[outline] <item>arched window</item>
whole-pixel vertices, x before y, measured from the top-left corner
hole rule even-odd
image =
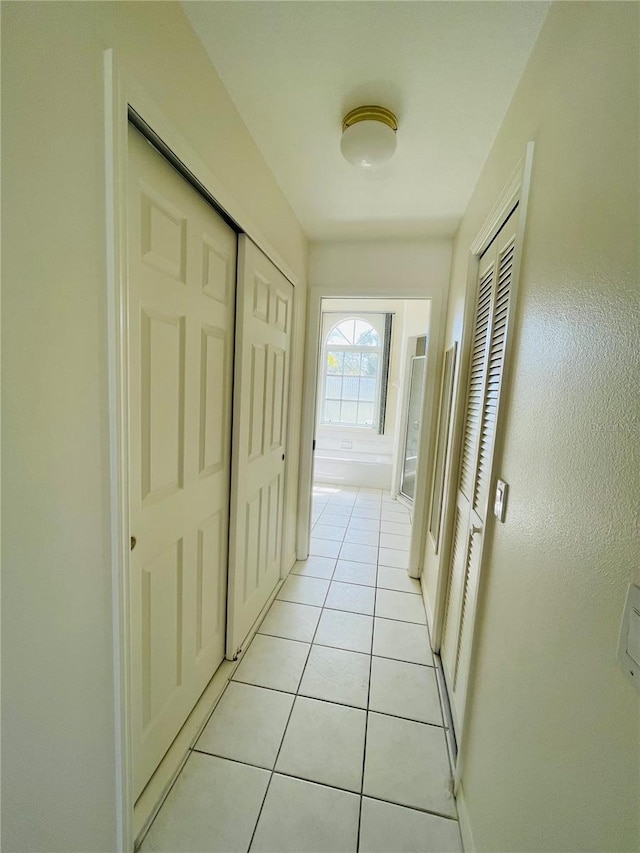
[[[321,423],[329,425],[337,425],[378,429],[380,417],[380,394],[382,370],[384,335],[384,315],[379,315],[382,327],[378,329],[366,319],[361,317],[342,318],[331,327],[325,337],[323,351],[323,391],[321,403]]]

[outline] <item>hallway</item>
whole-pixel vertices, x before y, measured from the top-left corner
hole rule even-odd
[[[312,539],[309,559],[294,566],[217,705],[143,843],[141,851],[255,851],[327,853],[413,851],[423,853],[461,850],[455,805],[449,789],[450,768],[440,700],[419,585],[405,573],[411,527],[408,510],[378,490],[317,486],[314,490]]]

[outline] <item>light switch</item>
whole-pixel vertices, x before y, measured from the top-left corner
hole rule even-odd
[[[628,655],[632,658],[638,667],[640,667],[640,613],[637,609],[633,608],[630,613],[629,627],[627,635],[627,646],[626,650]]]
[[[508,484],[504,481],[499,479],[496,484],[496,488],[494,506],[494,514],[501,522],[505,521],[508,490]]]
[[[623,669],[635,684],[636,688],[640,693],[640,585],[630,584],[628,590],[622,621],[618,649],[618,659]]]

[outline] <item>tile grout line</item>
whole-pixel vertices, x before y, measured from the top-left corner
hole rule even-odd
[[[378,585],[379,562],[376,560],[376,584],[374,588],[374,599],[370,654],[369,676],[367,690],[367,701],[365,721],[364,742],[362,765],[362,773],[359,806],[357,835],[356,846],[356,851],[360,851],[360,845],[362,818],[362,812],[364,792],[365,771],[366,765],[368,727],[371,691],[371,685],[375,623],[375,615]]]
[[[389,712],[370,709],[366,706],[353,704],[335,699],[328,699],[299,692],[299,687],[296,693],[274,687],[266,687],[262,684],[258,684],[250,681],[235,680],[230,683],[243,685],[266,691],[270,691],[285,696],[290,696],[304,698],[328,704],[337,705],[341,707],[367,711],[395,719],[403,720],[421,725],[444,729],[448,728],[447,724],[428,721]],[[431,670],[435,672],[435,669],[427,664],[418,664],[393,658],[389,658],[379,655],[372,655],[368,652],[362,652],[351,649],[346,649],[339,647],[326,646],[319,643],[314,643],[316,648],[326,649],[374,658],[396,662]],[[191,748],[195,751],[224,758],[225,756],[202,749]],[[307,655],[307,659],[305,663],[305,671],[310,653],[311,649]],[[371,660],[370,669],[373,665]],[[302,676],[299,682],[302,683]]]
[[[375,795],[367,794],[367,798],[396,806],[423,814],[429,814],[458,823],[458,818],[443,813],[413,805],[408,805],[395,800],[387,799]],[[289,772],[282,771],[278,771],[277,775],[344,793],[351,794],[360,798],[361,795],[351,789],[328,784],[309,779],[302,776],[297,776]],[[198,754],[216,758],[246,767],[271,772],[263,766],[236,759],[204,752],[200,750],[192,750]]]
[[[299,687],[307,665],[313,642],[319,623],[318,619],[311,642],[308,649],[306,658],[291,706],[275,758],[270,773],[269,778],[261,805],[257,815],[252,834],[247,849],[247,853],[251,849],[264,807],[270,789],[278,759],[280,754],[295,705]],[[271,606],[265,615],[265,620],[271,608]],[[325,600],[328,593],[328,587],[325,596]]]
[[[336,580],[334,577],[330,578],[307,574],[299,574],[291,572],[294,576],[311,578],[317,580],[329,580],[330,583],[340,583],[371,588],[377,588],[379,584],[370,584],[360,583],[356,581],[340,580]],[[381,589],[394,592],[401,592],[405,594],[420,596],[420,592],[411,592],[390,587],[378,587]],[[407,570],[382,565],[377,567],[376,572],[378,568],[389,568],[395,571],[402,571],[406,572]],[[362,563],[359,565],[372,565],[368,563]],[[282,601],[288,601],[285,599],[276,599]],[[289,603],[303,603],[297,602],[289,601]],[[334,575],[337,568],[337,566],[334,570]]]
[[[370,589],[373,588],[366,584],[360,584],[349,581],[334,581],[341,550],[344,544],[358,545],[360,543],[346,543],[343,536],[337,558],[330,558],[334,563],[330,577],[320,579],[329,581],[321,605],[307,605],[302,602],[288,602],[284,599],[276,599],[295,605],[311,606],[320,611],[311,639],[295,692],[292,694],[288,691],[245,682],[239,682],[261,689],[267,689],[285,695],[294,696],[287,718],[271,770],[260,765],[236,759],[199,749],[195,745],[189,749],[187,757],[194,753],[212,757],[269,772],[269,777],[248,846],[246,850],[250,850],[254,842],[258,826],[262,816],[273,778],[276,773],[276,766],[283,747],[284,742],[297,700],[300,697],[348,708],[352,708],[365,711],[364,746],[362,764],[362,773],[359,792],[337,786],[324,783],[285,772],[279,774],[286,778],[295,779],[337,791],[352,794],[359,797],[359,805],[356,850],[359,850],[360,844],[362,814],[364,795],[364,774],[366,765],[367,749],[368,722],[371,711],[371,686],[373,659],[374,655],[373,650],[375,634],[375,619],[379,618],[384,621],[397,622],[409,625],[413,624],[424,627],[424,623],[418,623],[407,620],[388,617],[378,617],[375,613],[377,601],[378,589],[387,589],[379,586],[379,580],[380,568],[387,568],[398,569],[397,565],[389,567],[381,566],[380,559],[380,540],[381,532],[378,526],[378,537],[377,556],[375,570],[374,605],[372,614],[361,614],[353,611],[330,607],[326,604],[331,586],[335,582],[358,586]],[[307,669],[313,646],[320,648],[334,648],[340,651],[351,652],[358,654],[369,654],[370,660],[366,707],[363,709],[359,706],[311,696],[307,697],[299,692]],[[371,639],[369,652],[363,652],[353,649],[344,649],[339,646],[326,646],[316,641],[322,615],[325,611],[332,612],[340,612],[371,619]],[[404,661],[400,658],[388,658],[384,655],[377,655],[382,659],[401,662],[429,668],[436,670],[436,687],[443,724],[425,722],[425,721],[382,712],[375,712],[391,718],[408,721],[444,730],[446,739],[446,718],[444,714],[443,702],[438,675],[437,666],[432,656],[433,665],[419,663],[412,661]],[[370,799],[419,813],[432,815],[459,824],[457,813],[453,816],[421,807],[408,805],[378,796],[372,795]],[[214,714],[216,709],[233,680],[238,667],[235,667],[222,693],[212,709],[209,718]],[[353,517],[353,512],[357,502],[357,497],[353,504],[341,508],[349,511],[349,520]],[[386,591],[414,595],[418,593],[408,593],[403,590],[391,590]],[[383,510],[382,502],[379,509],[381,517]],[[181,773],[179,773],[174,780],[173,787]],[[291,637],[281,637],[285,640],[291,640]],[[327,509],[326,504],[319,516]],[[260,632],[259,627],[256,632],[256,637]],[[296,642],[308,642],[303,640],[296,640]],[[449,755],[449,764],[451,764],[451,756]],[[264,636],[279,636],[265,634]],[[151,829],[151,823],[146,832]],[[320,522],[319,517],[315,523]],[[265,615],[265,619],[271,609]],[[349,522],[345,531],[348,530]],[[306,577],[315,577],[310,575]]]
[[[313,644],[318,628],[320,620],[319,619],[314,630],[305,661],[287,719],[276,755],[272,767],[262,803],[259,811],[256,820],[249,844],[247,848],[248,853],[251,849],[258,826],[275,772],[276,765],[283,746],[288,728],[299,694],[298,692],[306,669]],[[325,596],[325,600],[328,593],[328,587]],[[325,608],[323,604],[321,611]]]

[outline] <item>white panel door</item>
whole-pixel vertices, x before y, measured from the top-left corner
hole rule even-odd
[[[480,260],[478,287],[465,412],[447,596],[441,655],[456,732],[460,736],[464,721],[474,624],[485,527],[490,500],[493,454],[509,317],[512,306],[511,292],[518,213],[516,208]]]
[[[228,656],[234,657],[281,576],[286,436],[288,413],[289,364],[293,311],[293,286],[260,250],[244,235],[240,235],[239,245],[234,406],[234,439],[233,484],[229,571]]]
[[[129,301],[128,305],[129,355],[130,532],[136,540],[130,563],[131,639],[134,784],[137,798],[224,657],[225,648],[233,354],[236,234],[136,130],[129,128]]]

